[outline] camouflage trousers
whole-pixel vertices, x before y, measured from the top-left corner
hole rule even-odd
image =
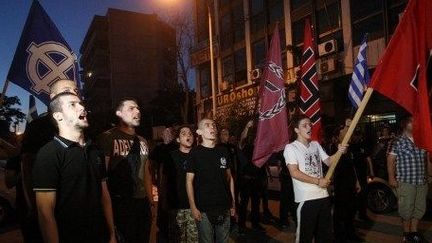
[[[198,243],[198,232],[196,223],[192,216],[191,209],[179,209],[177,210],[171,210],[169,217],[169,242],[182,243]]]

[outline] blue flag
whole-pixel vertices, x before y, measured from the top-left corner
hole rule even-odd
[[[27,116],[27,124],[34,120],[38,117],[37,109],[35,99],[36,98],[32,95],[30,95],[29,100],[29,108]]]
[[[77,58],[55,25],[47,14],[37,0],[33,2],[18,44],[9,72],[7,76],[7,80],[16,84],[34,95],[45,104],[49,105],[49,86],[54,82],[60,79],[69,79],[78,82],[79,80]]]
[[[353,71],[352,78],[349,88],[348,96],[353,106],[353,107],[357,108],[361,102],[366,87],[370,80],[368,68],[367,63],[367,35],[365,35],[363,39],[362,43],[359,49],[358,55],[355,63]]]

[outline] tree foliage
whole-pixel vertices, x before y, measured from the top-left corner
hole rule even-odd
[[[9,126],[12,124],[17,124],[24,121],[26,115],[22,112],[20,108],[14,107],[16,106],[20,106],[21,104],[20,99],[16,96],[10,96],[12,97],[5,96],[1,105],[0,106],[0,113],[1,127],[0,129],[7,131],[9,130]]]

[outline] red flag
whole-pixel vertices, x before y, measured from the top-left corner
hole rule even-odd
[[[411,0],[408,4],[401,20],[397,27],[391,40],[373,75],[370,85],[373,89],[397,103],[407,110],[413,117],[413,134],[415,143],[420,147],[432,152],[432,130],[430,114],[427,79],[427,64],[432,46],[432,23],[429,16],[432,11],[432,4],[430,0]]]
[[[312,33],[312,28],[308,19],[305,20],[304,39],[303,52],[301,70],[300,68],[301,77],[299,106],[301,113],[307,115],[310,119],[313,125],[312,128],[312,140],[320,141],[321,135],[321,124],[320,103],[320,99],[318,81],[316,66],[315,55]]]
[[[282,151],[289,140],[286,106],[286,97],[284,83],[281,55],[279,32],[278,25],[276,25],[268,52],[259,91],[259,102],[260,106],[259,111],[259,119],[257,127],[257,134],[255,140],[255,144],[252,161],[256,166],[261,167],[268,159],[272,153]]]

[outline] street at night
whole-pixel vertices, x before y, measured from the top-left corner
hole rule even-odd
[[[0,243],[259,243],[263,242],[300,243],[425,243],[432,242],[432,37],[432,0],[61,0],[24,0],[18,1],[0,1],[0,20],[2,28],[0,71],[3,88],[0,97]]]

